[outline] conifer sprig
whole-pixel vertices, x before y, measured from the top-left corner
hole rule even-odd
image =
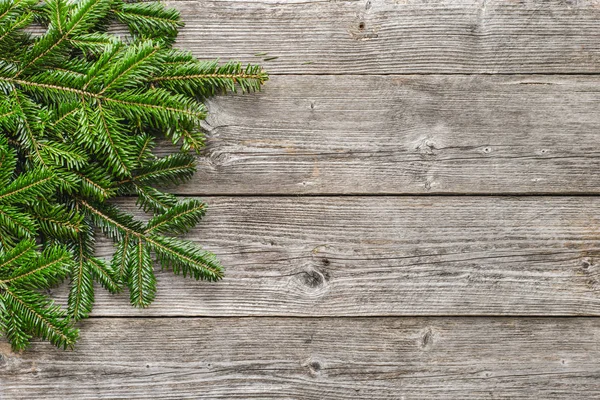
[[[41,337],[60,347],[72,347],[78,337],[73,322],[88,316],[94,305],[94,281],[113,293],[128,288],[132,305],[145,308],[154,300],[156,291],[153,256],[161,268],[198,279],[217,281],[223,276],[223,269],[214,255],[179,237],[194,227],[206,213],[206,204],[194,199],[181,199],[162,190],[161,186],[183,183],[191,178],[196,169],[195,157],[187,151],[199,151],[205,142],[200,123],[208,112],[202,101],[207,97],[226,91],[255,91],[268,79],[259,66],[200,61],[190,53],[172,47],[182,22],[177,11],[154,2],[127,2],[114,0],[0,0],[0,330],[16,349],[25,348],[32,337]],[[138,220],[110,203],[117,196],[136,196],[139,207],[152,214],[147,222]],[[57,284],[67,278],[70,285],[67,310],[58,307],[40,291]],[[115,242],[115,251],[111,261],[95,257],[95,235],[100,231]],[[153,154],[157,137],[164,137],[180,146],[180,151],[160,158]],[[108,27],[115,22],[127,25],[130,35],[122,38],[109,33]],[[42,35],[32,35],[29,28],[34,22],[44,28]]]

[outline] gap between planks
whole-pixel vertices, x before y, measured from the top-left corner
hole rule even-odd
[[[504,319],[508,318],[523,319],[556,319],[560,320],[579,319],[600,319],[599,315],[551,315],[503,314],[482,314],[478,315],[462,314],[430,314],[408,315],[400,316],[391,314],[371,315],[360,315],[352,316],[342,315],[338,316],[332,315],[313,316],[307,315],[290,316],[284,315],[256,315],[234,316],[220,315],[212,316],[182,315],[142,315],[134,316],[106,315],[96,316],[92,314],[86,319],[103,320],[126,320],[167,319],[177,320],[228,319],[334,319],[345,319],[349,320],[358,319],[412,319],[416,318],[439,319]]]

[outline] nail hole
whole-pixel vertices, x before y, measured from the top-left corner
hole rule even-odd
[[[360,30],[364,30],[365,28],[365,24],[364,22],[360,22],[358,26]]]

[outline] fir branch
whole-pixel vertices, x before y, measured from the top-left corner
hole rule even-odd
[[[4,189],[0,190],[0,204],[10,202],[17,203],[22,203],[35,202],[36,197],[43,197],[49,195],[55,188],[53,182],[55,178],[48,170],[40,169],[36,169],[20,176]]]
[[[118,273],[114,270],[110,264],[105,262],[104,260],[93,257],[88,257],[87,261],[90,271],[95,280],[100,283],[103,287],[111,293],[117,293],[121,291],[120,279]]]
[[[86,246],[84,242],[88,233],[86,232],[80,234],[76,244],[76,262],[74,263],[70,274],[71,276],[70,288],[68,300],[68,313],[75,321],[87,317],[91,311],[94,300],[94,288],[92,278],[88,266],[86,254]]]
[[[144,167],[135,172],[131,180],[121,181],[121,183],[132,181],[147,185],[166,184],[179,184],[184,183],[192,177],[196,170],[195,158],[189,154],[183,153],[176,153],[153,161],[149,163]]]
[[[134,190],[138,197],[137,204],[142,207],[145,212],[153,211],[155,213],[160,214],[166,212],[177,204],[177,198],[169,193],[165,193],[152,187],[153,186],[142,185],[134,181],[133,184],[135,189]]]
[[[48,287],[54,285],[62,280],[68,272],[68,267],[71,262],[72,257],[65,247],[59,246],[51,246],[46,249],[35,261],[21,266],[14,271],[10,276],[0,280],[0,284],[17,284],[21,287],[26,287],[32,289],[43,287]]]
[[[78,334],[71,323],[86,317],[93,311],[95,281],[113,294],[128,287],[131,304],[137,307],[148,307],[157,295],[153,256],[162,268],[197,279],[218,280],[223,276],[223,269],[215,255],[186,240],[174,236],[183,235],[199,223],[206,211],[206,204],[194,199],[181,199],[157,187],[187,182],[196,170],[195,158],[187,150],[199,151],[205,144],[201,124],[208,112],[202,100],[223,91],[256,91],[269,79],[259,66],[198,61],[190,52],[172,49],[178,30],[183,24],[177,11],[155,2],[125,2],[121,0],[4,0],[0,0],[0,330],[16,349],[25,348],[33,337],[38,336],[60,347],[72,347]],[[136,195],[138,207],[152,214],[144,223],[108,201],[114,197]],[[40,292],[67,278],[70,286],[67,308],[62,310]],[[110,262],[95,256],[95,234],[98,230],[117,244]],[[165,137],[181,148],[175,153],[158,158],[153,152],[157,137]],[[114,21],[127,24],[131,38],[120,38],[107,29]],[[41,36],[31,35],[26,31],[34,21],[46,30]]]
[[[16,207],[7,205],[0,205],[0,225],[4,227],[5,231],[11,232],[13,236],[30,239],[36,236],[36,226],[33,220],[29,215],[22,212]]]
[[[40,203],[33,206],[30,210],[32,217],[36,221],[40,231],[45,235],[49,237],[55,237],[70,240],[76,240],[84,225],[83,220],[83,216],[73,210],[69,210],[64,204],[54,204]]]
[[[197,225],[201,218],[205,215],[206,209],[206,204],[199,201],[191,199],[180,203],[172,207],[167,211],[151,219],[148,223],[147,227],[144,232],[145,235],[152,233],[171,233],[180,234],[188,232],[192,228]]]
[[[129,258],[129,262],[127,266],[127,282],[130,292],[130,301],[132,305],[143,308],[148,306],[154,300],[156,291],[156,282],[149,250],[144,244],[142,240],[138,239],[137,243],[133,249],[133,256]]]
[[[76,3],[73,9],[73,13],[64,31],[60,30],[58,36],[51,30],[33,46],[31,50],[26,56],[25,65],[21,67],[14,77],[17,78],[23,73],[27,71],[33,66],[42,61],[56,49],[59,48],[68,37],[79,30],[85,31],[85,29],[90,27],[100,19],[105,17],[110,7],[110,0],[83,0],[82,2]],[[52,0],[58,2],[63,0]]]
[[[0,283],[0,298],[4,303],[6,307],[5,312],[7,312],[13,317],[20,316],[21,323],[18,329],[29,332],[43,339],[47,339],[56,346],[64,348],[73,347],[78,336],[78,330],[71,327],[70,321],[61,310],[44,296],[35,292],[23,289],[12,288]],[[23,349],[27,344],[26,340],[18,342],[13,342],[13,349],[18,350]]]
[[[122,282],[127,275],[127,269],[130,262],[131,252],[130,253],[131,244],[133,239],[131,234],[126,234],[123,238],[119,243],[113,255],[113,257],[110,263],[111,266],[114,270],[118,281]]]
[[[146,240],[155,251],[161,264],[165,269],[170,268],[178,275],[182,271],[184,276],[190,275],[196,279],[200,279],[214,281],[221,279],[223,275],[223,269],[213,254],[209,252],[201,250],[191,242],[186,241],[170,237],[153,235],[146,237]]]
[[[7,276],[8,267],[17,263],[21,265],[28,264],[35,255],[36,243],[32,240],[22,240],[16,247],[9,251],[0,254],[0,274],[3,276]]]

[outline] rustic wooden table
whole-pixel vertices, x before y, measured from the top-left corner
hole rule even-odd
[[[181,10],[187,24],[178,43],[202,58],[235,58],[264,65],[273,77],[261,94],[223,96],[209,101],[208,147],[199,159],[200,171],[189,185],[177,189],[179,194],[204,198],[211,208],[205,222],[188,237],[218,253],[228,271],[224,281],[210,285],[159,272],[160,287],[156,302],[145,311],[128,308],[127,295],[111,296],[99,290],[93,317],[81,323],[82,339],[74,352],[63,352],[39,342],[22,354],[11,353],[8,344],[0,342],[0,399],[188,398],[193,399],[600,399],[600,393],[600,130],[600,0],[531,1],[451,0],[193,0],[168,3]],[[100,254],[110,255],[110,244],[101,242]],[[133,211],[133,202],[121,202]]]

